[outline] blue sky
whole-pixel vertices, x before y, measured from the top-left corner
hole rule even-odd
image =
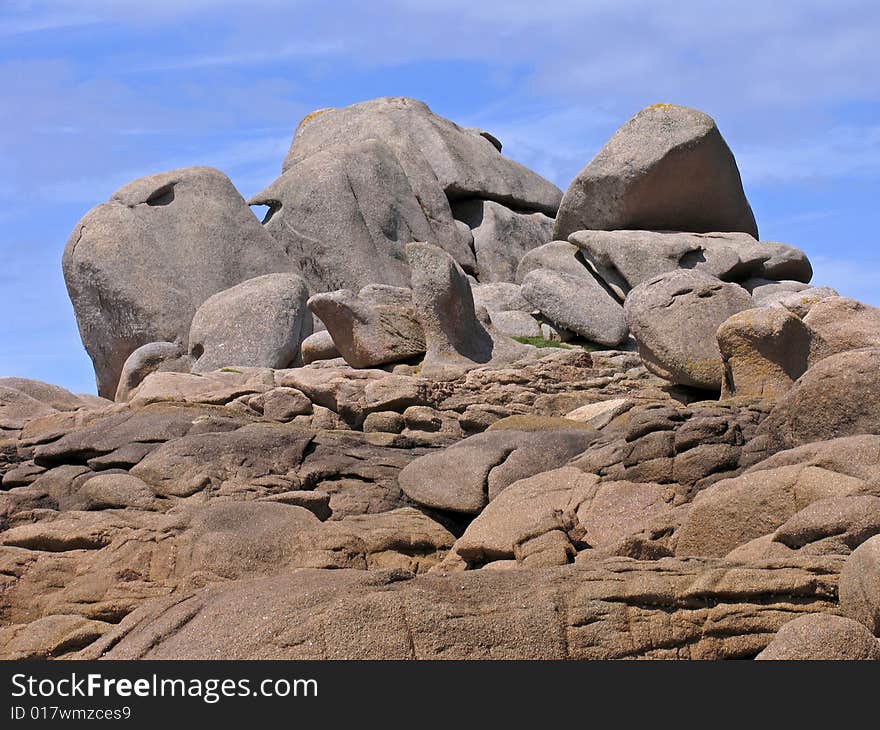
[[[40,378],[82,392],[95,390],[91,364],[81,345],[60,269],[61,251],[74,224],[89,209],[134,177],[186,165],[205,164],[222,168],[246,197],[275,179],[297,121],[310,110],[386,95],[413,95],[462,125],[486,127],[504,142],[505,152],[564,187],[623,121],[649,103],[670,102],[699,108],[714,116],[735,154],[764,239],[783,241],[805,249],[814,263],[815,283],[828,283],[848,295],[880,306],[880,249],[875,219],[880,193],[880,4],[875,0],[710,2],[619,0],[544,1],[412,0],[320,3],[273,0],[0,0],[0,344],[0,374]]]

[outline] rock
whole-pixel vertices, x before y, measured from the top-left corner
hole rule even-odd
[[[858,547],[854,551],[847,559],[841,572],[839,590],[841,611],[848,617],[867,627],[870,632],[876,636],[880,636],[880,535],[869,539]]]
[[[569,235],[569,241],[578,246],[588,264],[623,297],[634,287],[655,276],[680,269],[693,269],[727,281],[741,281],[754,277],[799,279],[808,282],[812,275],[812,268],[804,253],[790,246],[772,242],[759,242],[747,233],[691,233],[671,231],[607,231],[583,230]]]
[[[571,431],[575,430],[588,432],[593,436],[599,435],[595,429],[588,424],[563,417],[532,415],[513,415],[496,420],[488,427],[487,431],[503,431],[501,430],[530,432],[545,431]]]
[[[518,338],[543,338],[545,333],[542,328],[542,322],[530,313],[516,310],[512,311],[495,311],[490,314],[491,324],[495,330],[509,337]]]
[[[770,643],[755,659],[763,660],[880,660],[880,643],[860,624],[850,619],[828,614],[809,614],[797,618],[785,624],[779,631]]]
[[[880,434],[880,410],[877,406],[880,395],[880,348],[870,348],[840,353],[823,359],[808,369],[787,393],[778,401],[769,415],[760,426],[759,433],[768,436],[776,448],[788,448],[811,442],[858,434]]]
[[[812,330],[817,341],[813,348],[811,364],[828,355],[869,347],[880,348],[880,309],[862,303],[847,297],[832,296],[818,301],[812,306],[804,317],[804,323]]]
[[[217,405],[227,403],[236,398],[266,391],[275,384],[271,379],[271,369],[258,369],[250,375],[236,368],[227,368],[204,374],[169,372],[156,372],[149,374],[130,396],[129,406],[139,408],[155,403],[167,402],[198,403]]]
[[[775,632],[795,615],[835,610],[835,571],[827,559],[800,559],[745,567],[731,562],[690,560],[639,561],[628,558],[590,559],[571,565],[531,570],[479,570],[451,575],[416,576],[398,571],[302,570],[214,585],[202,591],[153,600],[78,655],[81,659],[208,659],[219,655],[229,659],[497,659],[750,658],[762,650]]]
[[[310,335],[303,340],[300,347],[301,356],[304,366],[320,360],[329,360],[341,357],[329,331],[325,329]]]
[[[751,298],[743,288],[697,271],[679,270],[649,279],[631,291],[624,306],[626,323],[639,346],[639,354],[648,370],[677,384],[712,390],[721,390],[723,378],[723,361],[715,336],[718,327],[731,316],[751,306]]]
[[[305,508],[311,512],[322,521],[329,519],[333,513],[330,507],[330,496],[327,492],[319,491],[292,490],[287,492],[275,494],[260,498],[260,501],[270,501]]]
[[[429,454],[416,459],[402,470],[399,476],[400,488],[416,503],[433,508],[468,514],[476,514],[509,485],[515,481],[562,465],[575,455],[585,450],[596,436],[593,430],[561,430],[556,429],[544,432],[515,431],[505,429],[474,435],[438,453]]]
[[[808,287],[808,288],[797,292],[781,295],[772,299],[764,299],[763,305],[772,305],[783,306],[797,316],[803,319],[809,311],[813,305],[827,297],[834,296],[838,296],[837,291],[829,287]]]
[[[376,411],[367,415],[363,423],[363,429],[364,433],[378,432],[387,433],[401,433],[405,427],[404,417],[399,413],[392,411]]]
[[[113,399],[125,360],[136,348],[151,342],[168,341],[186,344],[192,318],[197,308],[210,296],[256,276],[295,269],[282,248],[264,231],[228,178],[213,168],[195,167],[172,171],[139,179],[116,191],[108,202],[93,208],[76,226],[66,246],[63,259],[64,275],[83,341],[95,367],[99,395]]]
[[[521,284],[525,278],[531,271],[548,269],[580,278],[589,274],[586,263],[577,247],[565,241],[552,241],[530,251],[522,257],[516,272],[516,282]]]
[[[498,312],[520,311],[526,314],[534,310],[533,306],[522,296],[521,287],[517,284],[506,282],[478,283],[471,281],[471,287],[475,308],[484,307],[491,314]]]
[[[432,240],[449,252],[465,267],[472,270],[475,263],[473,253],[454,224],[448,202],[434,180],[420,187],[401,165],[389,142],[373,138],[363,141],[344,139],[336,146],[322,148],[285,169],[285,173],[264,190],[250,199],[250,205],[267,205],[269,209],[263,227],[282,244],[302,272],[312,293],[345,289],[357,291],[370,283],[409,286],[409,274],[404,247],[407,242],[415,240]]]
[[[56,658],[75,652],[92,643],[112,628],[111,624],[105,622],[86,619],[77,615],[51,615],[36,620],[24,626],[8,626],[0,629],[0,660],[27,660]]]
[[[192,367],[192,360],[181,344],[169,342],[152,342],[137,348],[126,359],[121,372],[115,396],[117,402],[128,401],[133,392],[143,381],[150,374],[154,372],[172,372],[189,373]]]
[[[15,430],[22,429],[29,421],[56,413],[56,409],[38,400],[15,388],[0,386],[0,429]]]
[[[55,410],[62,411],[73,411],[91,405],[87,397],[74,394],[62,387],[36,380],[26,378],[6,376],[8,377],[0,377],[0,388],[10,388],[23,393]]]
[[[808,284],[798,281],[787,280],[779,281],[758,277],[752,277],[740,283],[752,295],[754,306],[767,306],[791,294],[811,288]]]
[[[152,452],[131,470],[131,474],[140,478],[152,487],[157,494],[184,497],[208,488],[218,488],[230,480],[240,483],[269,475],[284,475],[301,463],[306,448],[312,439],[311,435],[282,425],[265,423],[248,425],[228,433],[201,433],[182,437],[161,446]]]
[[[189,354],[193,361],[192,370],[197,373],[204,373],[227,366],[286,368],[299,359],[299,347],[302,340],[312,333],[312,317],[306,306],[308,291],[305,283],[299,275],[278,273],[254,278],[211,296],[199,307],[193,318],[189,335]]]
[[[566,192],[557,214],[554,237],[563,240],[573,232],[586,229],[601,230],[629,229],[634,230],[740,231],[758,237],[754,216],[743,191],[741,180],[733,155],[710,117],[696,110],[669,104],[655,104],[644,109],[623,125],[573,181]]]
[[[738,312],[723,322],[716,333],[723,364],[722,398],[737,396],[776,399],[789,390],[807,368],[812,339],[810,327],[783,307],[764,307]]]
[[[455,202],[452,207],[455,218],[466,223],[473,232],[476,272],[481,282],[514,282],[520,259],[529,251],[550,241],[554,222],[552,218],[542,213],[519,213],[491,200],[470,199]]]
[[[595,490],[599,478],[571,468],[560,468],[514,482],[486,506],[453,546],[453,552],[470,565],[481,565],[494,560],[513,559],[520,545],[541,535],[558,531],[567,537],[577,522],[576,513],[579,506]],[[560,564],[569,562],[568,556],[563,555]]]
[[[277,421],[287,422],[300,415],[309,415],[313,412],[312,404],[306,395],[296,388],[279,387],[268,391],[251,399],[248,404],[252,407],[256,407],[262,414],[266,418]]]
[[[864,485],[863,481],[818,467],[797,465],[766,469],[719,481],[698,493],[689,512],[676,534],[676,555],[722,556],[750,540],[773,532],[801,510],[818,500],[845,497],[859,491]]]
[[[778,528],[774,534],[774,541],[781,543],[794,550],[801,549],[806,545],[824,540],[831,539],[842,547],[850,550],[855,549],[867,540],[880,532],[880,497],[868,495],[854,495],[843,497],[820,500],[812,503],[794,515]]]
[[[284,171],[330,146],[377,139],[390,146],[410,181],[417,196],[430,207],[433,198],[425,194],[436,184],[449,200],[476,198],[492,200],[521,210],[538,211],[554,216],[562,196],[561,191],[542,177],[500,154],[495,142],[469,132],[435,114],[423,102],[403,97],[384,97],[307,116],[298,126],[284,164]],[[437,240],[428,238],[411,240]]]
[[[630,409],[635,404],[628,398],[614,398],[585,405],[575,409],[566,414],[565,418],[586,423],[596,428],[602,428],[615,418]]]
[[[535,270],[526,275],[522,282],[522,293],[542,314],[555,324],[590,340],[606,346],[615,347],[626,339],[628,332],[621,305],[587,270],[580,278],[551,270]]]
[[[134,476],[122,473],[100,474],[92,477],[83,483],[79,490],[78,496],[84,503],[83,508],[94,510],[120,508],[149,509],[153,506],[155,499],[152,491],[145,482]]]
[[[349,365],[358,368],[368,368],[387,363],[404,361],[424,353],[425,345],[422,329],[412,305],[412,295],[410,289],[375,285],[370,285],[356,295],[350,289],[313,295],[308,302],[309,308],[325,323],[337,350]]]
[[[467,370],[484,365],[506,364],[530,355],[534,350],[503,335],[491,332],[477,319],[470,286],[464,273],[450,256],[437,247],[426,243],[412,243],[407,246],[407,254],[412,272],[413,303],[424,333],[427,352],[421,367],[421,374],[428,378],[443,379],[460,375]]]

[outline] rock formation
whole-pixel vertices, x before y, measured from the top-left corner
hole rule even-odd
[[[813,270],[804,252],[786,244],[760,241],[733,157],[711,119],[697,111],[662,105],[647,108],[623,127],[562,195],[554,186],[506,157],[491,133],[458,127],[412,99],[388,98],[313,113],[299,124],[280,178],[253,199],[271,208],[262,227],[222,173],[198,167],[145,178],[123,188],[78,223],[64,257],[64,271],[85,345],[95,364],[101,398],[22,378],[0,378],[0,658],[227,659],[643,658],[878,659],[880,655],[880,323],[878,310],[809,284]]]

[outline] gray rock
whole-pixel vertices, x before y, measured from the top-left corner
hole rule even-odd
[[[550,269],[575,276],[583,276],[587,266],[577,246],[565,241],[552,241],[529,251],[521,260],[516,271],[516,282],[521,283],[530,272],[537,269]]]
[[[443,379],[457,377],[467,370],[479,366],[506,364],[533,354],[535,350],[496,332],[492,332],[477,318],[470,285],[464,273],[452,258],[440,248],[427,243],[410,243],[407,247],[407,254],[412,274],[413,303],[423,329],[427,351],[421,367],[421,376],[431,379]]]
[[[191,320],[197,308],[210,296],[253,277],[269,273],[296,270],[279,244],[263,229],[225,174],[211,168],[195,167],[163,173],[136,180],[115,192],[109,201],[94,208],[74,227],[63,256],[64,275],[83,342],[94,364],[99,394],[113,399],[125,360],[135,349],[150,342],[169,341],[186,345]]]
[[[164,342],[154,342],[143,345],[132,352],[124,363],[114,399],[119,402],[128,400],[132,393],[149,374],[155,372],[190,372],[192,365],[192,361],[188,354],[180,343]]]
[[[279,368],[288,367],[298,359],[300,342],[312,332],[312,317],[306,305],[308,291],[304,280],[296,274],[271,274],[249,280],[214,295],[200,306],[193,318],[189,338],[189,353],[193,360],[192,372],[204,373],[226,366],[241,366]]]
[[[614,348],[626,339],[628,332],[621,305],[595,278],[590,272],[585,270],[582,275],[577,277],[564,273],[551,270],[536,270],[529,273],[522,282],[522,295],[535,306],[550,321],[587,339]]]
[[[0,387],[14,389],[50,407],[60,411],[73,411],[89,405],[89,398],[75,394],[59,386],[28,378],[7,376],[0,378]]]
[[[588,264],[623,297],[632,288],[654,276],[679,269],[695,269],[727,281],[742,281],[753,277],[802,279],[808,282],[812,274],[812,269],[804,253],[794,247],[772,242],[759,242],[747,233],[692,233],[672,231],[642,231],[630,230],[606,231],[584,230],[569,235],[569,241],[578,246]]]
[[[357,294],[347,289],[313,295],[308,302],[308,308],[324,322],[333,339],[336,349],[349,365],[356,368],[368,368],[383,364],[403,361],[424,353],[425,343],[421,326],[412,305],[412,295],[410,289],[375,285],[370,285]]]
[[[755,659],[761,660],[880,660],[880,643],[860,624],[853,620],[830,614],[819,613],[803,615],[785,624],[778,632],[771,642]]]
[[[511,337],[543,337],[542,322],[529,313],[517,310],[495,311],[490,313],[490,319],[495,330]]]
[[[557,215],[554,238],[564,239],[573,232],[584,229],[605,230],[626,229],[635,230],[741,231],[758,238],[757,226],[744,192],[734,157],[711,118],[696,110],[668,104],[657,104],[644,109],[623,125],[573,181],[566,192]]]
[[[323,329],[312,334],[305,338],[301,344],[301,357],[304,365],[321,360],[328,360],[342,357],[337,348],[329,331]]]
[[[474,435],[438,453],[428,454],[413,461],[402,470],[399,476],[400,487],[413,501],[428,507],[470,514],[478,514],[487,503],[515,481],[564,465],[571,458],[587,449],[598,434],[594,429],[574,430],[553,430],[537,432],[502,429]]]
[[[840,607],[844,614],[864,625],[876,636],[880,636],[880,536],[875,536],[860,545],[847,559],[841,572],[839,585]]]
[[[325,148],[287,168],[283,175],[248,201],[253,205],[267,205],[270,209],[264,221],[264,228],[281,243],[302,272],[312,293],[345,289],[358,290],[372,282],[407,287],[409,275],[404,247],[407,242],[415,240],[434,240],[471,271],[475,264],[473,254],[453,220],[447,201],[438,188],[435,192],[447,210],[432,212],[431,200],[421,196],[389,145],[376,139],[371,140]]]
[[[502,311],[513,311],[532,312],[533,306],[522,296],[520,284],[505,282],[482,283],[471,282],[471,286],[475,307],[484,307],[490,313]]]
[[[807,369],[812,339],[810,329],[797,317],[782,307],[760,307],[737,312],[721,324],[717,331],[717,339],[722,358],[724,370],[722,397],[739,396],[776,399],[789,390],[795,382]]]
[[[752,277],[740,283],[751,294],[755,306],[766,306],[792,293],[799,292],[810,288],[808,284],[802,282],[789,280],[777,281],[759,277]]]
[[[377,138],[391,147],[412,183],[416,193],[430,208],[432,199],[423,195],[427,188],[438,183],[441,191],[451,200],[473,197],[492,200],[521,209],[555,214],[562,196],[561,191],[548,181],[516,162],[500,154],[497,141],[468,131],[435,114],[423,102],[403,97],[383,97],[341,108],[322,110],[307,116],[298,126],[284,164],[284,171],[327,147]]]
[[[880,434],[880,408],[876,407],[880,399],[880,348],[869,348],[840,353],[823,359],[808,369],[795,384],[777,403],[759,428],[758,433],[769,437],[771,442],[778,448],[790,448],[815,441],[860,434]]]
[[[553,219],[542,213],[519,213],[491,200],[472,199],[455,202],[452,208],[454,216],[467,224],[472,231],[476,261],[476,272],[481,282],[511,282],[515,280],[517,267],[522,257],[529,251],[551,240]]]
[[[627,298],[624,308],[626,322],[639,346],[639,352],[646,367],[657,375],[677,384],[712,390],[721,390],[723,376],[722,357],[715,336],[719,326],[732,315],[751,307],[751,297],[742,287],[732,283],[726,283],[700,271],[680,270],[652,278],[633,289]]]

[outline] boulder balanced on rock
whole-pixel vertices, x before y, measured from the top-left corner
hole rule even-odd
[[[758,237],[757,226],[744,192],[734,157],[711,118],[699,111],[669,104],[655,104],[644,109],[623,125],[595,157],[577,176],[566,191],[557,215],[553,238],[565,239],[573,232],[585,229],[669,230],[703,232],[716,231],[740,231]]]

